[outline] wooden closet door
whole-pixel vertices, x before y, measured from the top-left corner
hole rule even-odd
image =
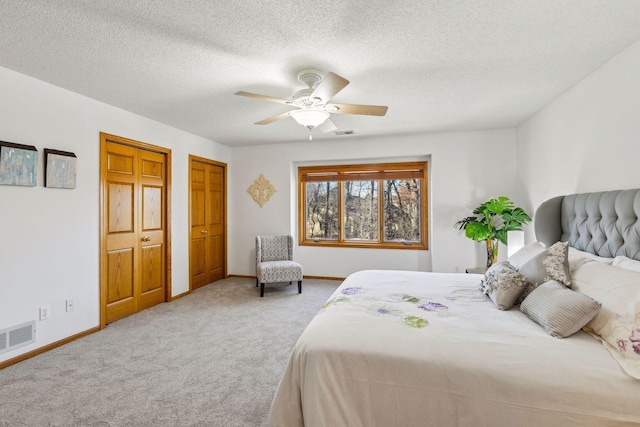
[[[225,167],[192,156],[190,170],[190,205],[191,227],[190,256],[191,282],[191,288],[195,289],[225,277],[226,273],[226,238]]]
[[[138,307],[138,311],[165,301],[165,239],[164,228],[165,220],[164,216],[166,203],[165,198],[166,191],[165,186],[165,158],[163,154],[140,150],[140,175],[139,179],[140,203],[139,239],[140,245],[140,257],[139,261],[140,271],[140,285]]]
[[[167,171],[166,158],[164,154],[104,140],[102,153],[103,165],[103,224],[105,248],[101,258],[101,308],[104,324],[117,320],[166,300],[166,219]]]
[[[190,245],[190,264],[191,288],[196,289],[209,283],[207,275],[207,235],[208,231],[207,222],[207,215],[208,205],[206,200],[208,191],[207,184],[207,165],[201,162],[191,160],[190,171],[190,210],[191,222]]]
[[[224,168],[216,165],[208,165],[209,185],[209,195],[208,199],[209,207],[206,212],[209,214],[208,227],[208,246],[209,246],[207,263],[208,277],[209,282],[223,279],[225,276],[224,266],[225,262],[225,212],[224,193],[225,189]]]
[[[136,293],[137,260],[139,256],[138,233],[137,227],[138,219],[138,210],[137,171],[139,162],[137,149],[119,144],[107,143],[106,152],[105,212],[106,230],[106,255],[104,259],[106,265],[106,299],[106,304],[102,309],[106,311],[106,322],[108,323],[136,312]]]

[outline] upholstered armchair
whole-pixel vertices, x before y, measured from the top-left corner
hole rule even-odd
[[[290,235],[279,235],[275,236],[256,236],[256,287],[260,284],[260,297],[264,297],[264,287],[266,283],[289,282],[298,281],[298,293],[301,293],[303,273],[303,270],[301,265],[293,261],[293,237]]]

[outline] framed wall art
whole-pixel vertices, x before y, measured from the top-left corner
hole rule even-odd
[[[76,163],[77,159],[75,153],[44,148],[45,160],[45,177],[44,181],[47,188],[57,188],[72,189],[76,187]]]
[[[37,181],[38,150],[33,146],[18,144],[4,141],[0,141],[0,185],[25,186],[37,186]]]

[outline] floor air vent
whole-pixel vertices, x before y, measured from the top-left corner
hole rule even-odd
[[[9,328],[0,331],[0,353],[6,352],[25,345],[35,342],[36,330],[36,321],[32,321]]]

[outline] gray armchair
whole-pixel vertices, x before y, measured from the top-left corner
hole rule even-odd
[[[293,237],[290,235],[280,235],[276,236],[256,236],[256,288],[260,283],[260,297],[264,297],[264,287],[265,283],[289,282],[298,281],[298,293],[301,293],[303,273],[303,270],[301,265],[293,261]]]

